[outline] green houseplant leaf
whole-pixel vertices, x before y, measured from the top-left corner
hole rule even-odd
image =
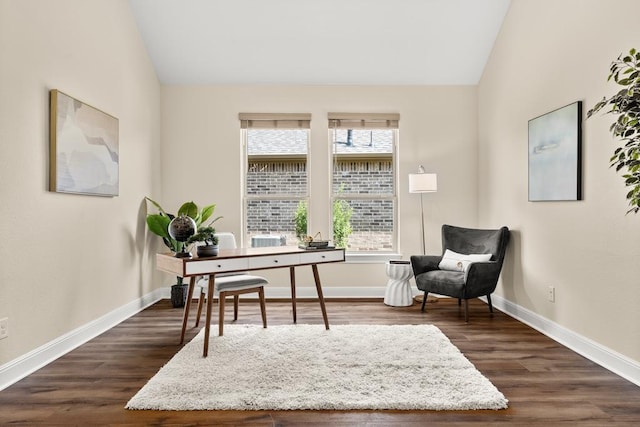
[[[151,214],[147,216],[146,221],[150,231],[159,236],[169,238],[168,227],[171,220],[168,216],[163,215],[159,214]]]
[[[614,154],[610,159],[610,166],[615,168],[616,172],[622,171],[625,185],[630,188],[626,195],[630,208],[626,213],[638,213],[640,209],[640,173],[638,160],[640,156],[640,105],[640,53],[632,48],[626,56],[620,55],[610,66],[610,73],[606,81],[613,81],[624,88],[609,98],[605,97],[586,113],[588,119],[596,113],[612,114],[617,117],[609,129],[613,136],[621,141],[624,146],[616,148]]]
[[[213,215],[216,206],[217,205],[213,204],[208,206],[203,207],[198,216],[198,218],[196,218],[196,223],[200,224],[203,223]]]
[[[190,217],[195,220],[198,215],[198,206],[192,201],[183,204],[179,209],[177,213],[177,216],[185,215]]]
[[[168,215],[160,205],[155,201],[149,198],[150,197],[145,197],[146,200],[153,204],[156,208],[161,214]]]

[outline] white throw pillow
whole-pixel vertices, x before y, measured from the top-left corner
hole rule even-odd
[[[490,261],[492,254],[470,254],[468,255],[462,254],[446,249],[442,259],[439,265],[439,269],[444,270],[466,272],[468,269],[471,263],[475,262]]]

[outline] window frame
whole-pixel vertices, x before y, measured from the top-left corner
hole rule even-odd
[[[399,227],[398,181],[399,173],[398,169],[399,115],[375,114],[329,113],[328,141],[330,162],[330,172],[329,181],[331,224],[333,224],[333,205],[335,200],[389,200],[392,204],[392,219],[393,223],[391,240],[392,248],[372,251],[351,250],[347,249],[348,261],[355,262],[385,261],[399,258]],[[336,165],[341,153],[337,153],[335,147],[336,136],[338,129],[349,129],[352,125],[354,129],[361,130],[385,129],[392,131],[391,157],[392,171],[392,194],[382,194],[378,193],[368,194],[356,193],[336,194],[334,188],[334,178],[336,171]],[[342,153],[343,158],[375,159],[375,157],[388,157],[386,153],[347,154]],[[339,123],[341,117],[347,123]],[[331,231],[333,235],[333,225]]]
[[[248,215],[250,201],[288,201],[305,201],[309,206],[310,182],[310,123],[311,115],[302,113],[285,114],[281,113],[274,114],[268,113],[239,113],[241,124],[241,146],[242,153],[241,157],[242,187],[241,213],[242,247],[250,247],[250,239]],[[269,130],[267,129],[282,130],[304,130],[306,134],[306,149],[304,154],[283,154],[265,155],[263,159],[280,160],[304,159],[306,171],[306,181],[303,194],[249,194],[249,168],[251,161],[251,157],[249,153],[249,131],[254,130]]]

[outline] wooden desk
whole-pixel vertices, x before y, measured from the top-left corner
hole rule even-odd
[[[189,277],[188,297],[185,306],[180,344],[183,343],[197,276],[209,275],[205,332],[203,356],[206,357],[208,353],[209,337],[214,289],[215,277],[217,273],[241,272],[246,271],[288,267],[290,271],[291,293],[293,312],[293,321],[296,322],[296,308],[295,267],[307,265],[311,265],[319,301],[326,329],[329,330],[329,325],[317,265],[323,263],[343,262],[345,258],[344,249],[305,250],[294,246],[278,247],[221,249],[217,257],[197,258],[177,258],[170,254],[156,254],[157,269],[182,277]]]

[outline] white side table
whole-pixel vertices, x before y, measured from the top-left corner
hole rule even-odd
[[[389,261],[386,265],[386,273],[389,278],[385,293],[384,304],[391,306],[411,306],[413,303],[413,297],[409,280],[413,275],[410,261]]]

